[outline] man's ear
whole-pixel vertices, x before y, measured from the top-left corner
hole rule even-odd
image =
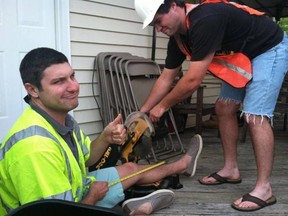
[[[27,92],[27,94],[34,98],[38,98],[39,94],[39,89],[33,85],[29,83],[25,83],[24,86]]]
[[[176,10],[177,8],[177,6],[175,2],[172,2],[171,5],[170,10],[173,9],[171,10]]]

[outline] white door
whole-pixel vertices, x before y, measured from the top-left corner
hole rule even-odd
[[[61,41],[63,37],[68,31],[69,26],[58,26],[63,24],[63,17],[68,17],[69,9],[68,0],[0,0],[0,141],[1,143],[8,131],[26,106],[23,98],[26,94],[20,77],[19,66],[22,58],[28,51],[34,48],[44,46],[59,49],[59,45],[63,52],[63,46],[66,46],[66,51],[69,44],[63,44]],[[68,41],[69,35],[67,35],[67,40],[64,42]],[[59,32],[60,28],[62,32]]]

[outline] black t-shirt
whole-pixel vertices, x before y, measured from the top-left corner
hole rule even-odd
[[[182,39],[190,49],[191,57],[190,61],[197,61],[201,60],[211,52],[226,51],[242,52],[248,56],[251,59],[263,53],[281,42],[283,38],[283,32],[279,26],[268,17],[264,15],[263,16],[251,15],[244,11],[232,5],[224,3],[213,3],[200,5],[191,11],[188,15],[190,22],[190,26],[186,35],[180,35]],[[171,37],[168,44],[168,52],[165,63],[166,67],[171,69],[180,66],[186,57],[179,49],[175,40],[174,37]]]

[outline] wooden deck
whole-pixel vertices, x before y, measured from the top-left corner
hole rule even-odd
[[[177,216],[196,215],[230,215],[228,216],[244,215],[263,216],[288,215],[288,131],[284,132],[281,128],[281,123],[279,127],[275,127],[275,154],[274,167],[272,175],[272,186],[274,195],[277,197],[277,204],[267,207],[257,211],[248,213],[235,210],[231,207],[231,202],[253,189],[256,179],[256,167],[250,137],[248,134],[246,143],[239,143],[238,148],[239,164],[242,180],[242,184],[225,184],[213,186],[202,185],[198,182],[198,178],[219,170],[223,164],[222,149],[219,138],[217,138],[217,130],[213,129],[206,129],[202,135],[204,143],[203,150],[198,161],[198,165],[195,177],[191,178],[180,176],[180,183],[183,184],[183,188],[174,190],[177,198],[172,206],[154,213],[153,215]],[[181,134],[181,138],[184,145],[188,143],[194,132],[190,129]]]

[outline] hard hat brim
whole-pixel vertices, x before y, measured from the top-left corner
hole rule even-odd
[[[153,0],[154,3],[156,7],[155,7],[151,9],[150,7],[149,15],[144,19],[142,28],[144,29],[145,28],[152,22],[158,10],[162,3],[163,5],[165,1],[166,0]],[[137,12],[137,8],[135,5],[136,10]]]

